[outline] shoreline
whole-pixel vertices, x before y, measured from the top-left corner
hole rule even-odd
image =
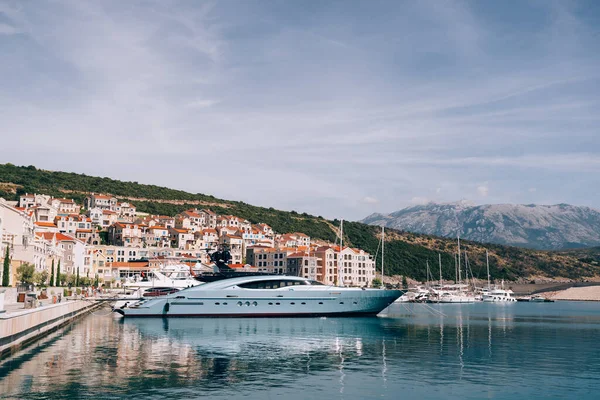
[[[561,291],[553,292],[549,298],[556,301],[600,301],[600,286],[591,286],[589,287],[574,287],[566,289]]]

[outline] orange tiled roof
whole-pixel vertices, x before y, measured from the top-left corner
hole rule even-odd
[[[144,261],[142,262],[114,262],[112,263],[112,267],[126,267],[133,268],[137,267],[140,268],[144,268],[148,267],[149,263],[150,262]]]
[[[54,224],[50,222],[47,222],[42,221],[38,222],[35,222],[35,225],[43,227],[51,227],[56,228],[58,227]]]
[[[70,236],[66,235],[62,233],[56,233],[55,236],[57,241],[76,241],[76,239]]]

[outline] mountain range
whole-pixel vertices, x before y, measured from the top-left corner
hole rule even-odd
[[[380,225],[405,231],[445,237],[458,237],[484,243],[491,243],[545,250],[560,250],[596,246],[600,245],[600,211],[591,208],[562,204],[553,205],[513,204],[475,205],[465,201],[453,203],[431,203],[409,207],[389,214],[372,214],[360,222],[375,225]]]

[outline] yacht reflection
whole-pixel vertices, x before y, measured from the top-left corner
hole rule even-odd
[[[131,360],[127,365],[128,371],[144,371],[169,368],[173,365],[187,365],[191,373],[184,375],[195,377],[188,383],[208,388],[235,383],[253,384],[254,381],[268,383],[269,377],[278,374],[312,374],[321,371],[338,371],[339,393],[344,393],[347,365],[352,366],[367,354],[369,362],[382,368],[383,380],[387,379],[387,367],[386,342],[401,336],[403,332],[391,327],[388,320],[377,318],[283,318],[261,319],[235,318],[192,319],[121,319],[123,347],[119,351],[121,361]]]
[[[174,340],[180,346],[188,346],[199,352],[208,352],[212,354],[237,355],[266,358],[275,357],[284,357],[294,354],[306,354],[314,351],[331,353],[343,357],[343,353],[351,352],[358,356],[362,355],[365,337],[373,336],[380,338],[386,335],[385,322],[377,318],[325,318],[317,319],[295,318],[254,319],[240,318],[223,318],[204,319],[200,322],[194,319],[153,319],[121,319],[124,330],[135,336],[139,333],[142,340],[156,341],[166,337],[170,346]]]

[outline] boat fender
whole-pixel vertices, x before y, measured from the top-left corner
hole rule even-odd
[[[164,307],[164,313],[165,313],[169,312],[170,304],[168,303],[166,303]]]

